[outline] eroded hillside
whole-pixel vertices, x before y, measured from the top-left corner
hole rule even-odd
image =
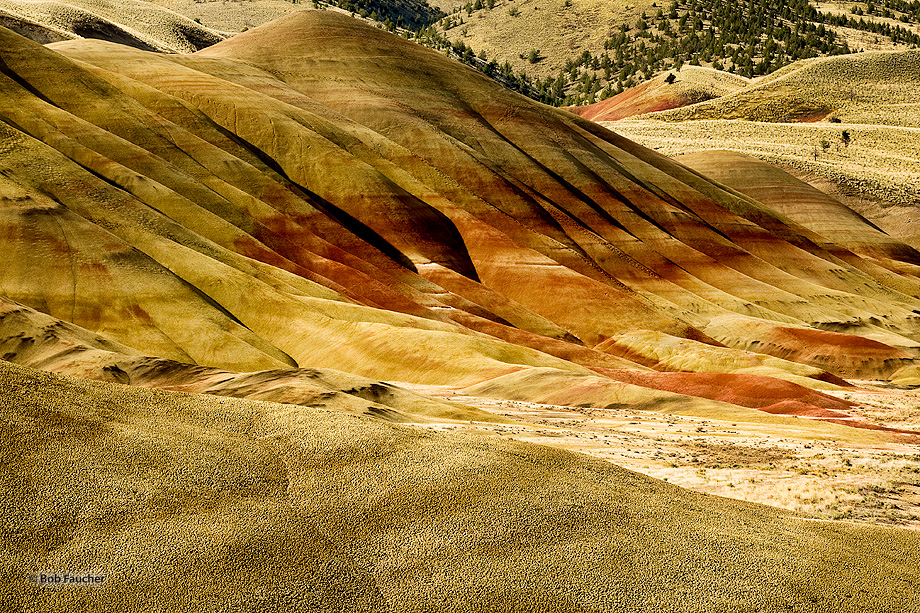
[[[777,357],[763,373],[817,386],[840,377],[885,378],[913,362],[918,342],[918,253],[894,240],[871,250],[841,245],[757,202],[577,117],[536,104],[433,52],[338,15],[305,11],[189,56],[157,55],[101,41],[67,41],[47,50],[8,32],[5,36],[5,224],[3,292],[9,298],[152,356],[238,371],[300,366],[331,368],[377,379],[465,385],[532,367],[619,377],[623,369],[648,368],[706,373],[747,368],[749,352]],[[675,345],[666,361],[649,345],[630,338],[639,331],[696,342]]]
[[[849,395],[847,379],[904,380],[916,372],[920,333],[920,253],[854,214],[820,224],[837,207],[779,171],[728,156],[706,176],[705,160],[677,163],[578,116],[511,93],[478,72],[397,36],[330,11],[304,10],[188,55],[164,54],[93,39],[41,45],[0,28],[0,358],[3,514],[4,598],[25,610],[102,610],[117,603],[203,610],[267,603],[286,608],[505,610],[516,602],[547,610],[616,608],[706,610],[712,602],[755,603],[765,610],[828,610],[846,598],[854,611],[892,604],[909,611],[916,568],[913,532],[806,520],[778,510],[691,493],[582,456],[450,429],[527,428],[530,436],[558,437],[518,416],[457,403],[439,392],[452,390],[507,402],[550,403],[572,410],[641,411],[663,419],[710,420],[803,440],[903,449],[919,439],[909,418],[889,428]],[[104,571],[113,582],[99,591],[37,591],[28,585],[28,572],[86,566]],[[203,568],[233,568],[231,580],[212,582]],[[772,184],[809,206],[801,212],[768,188]],[[69,465],[73,479],[43,480],[42,473]],[[737,179],[758,172],[759,184]]]

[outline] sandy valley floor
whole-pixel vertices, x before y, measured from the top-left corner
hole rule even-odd
[[[620,466],[698,491],[770,505],[814,515],[818,518],[898,525],[920,529],[920,446],[902,443],[869,444],[808,440],[797,430],[769,431],[755,424],[733,423],[622,409],[591,409],[554,406],[460,395],[446,388],[416,386],[416,390],[480,408],[520,421],[521,425],[500,425],[475,422],[465,425],[438,423],[421,426],[441,430],[467,430],[491,433],[496,436],[565,448],[610,461]],[[835,393],[858,401],[861,420],[906,429],[916,429],[920,391],[887,388],[861,382],[861,387]]]

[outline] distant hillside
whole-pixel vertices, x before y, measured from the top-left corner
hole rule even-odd
[[[798,62],[772,74],[752,81],[748,87],[715,99],[683,108],[654,114],[651,118],[673,121],[696,119],[745,119],[755,121],[811,121],[826,119],[848,123],[877,124],[920,128],[920,49],[900,52],[868,52],[830,58],[819,58]]]
[[[144,0],[120,0],[114,3],[104,0],[33,1],[29,0],[0,0],[0,24],[41,43],[83,38],[92,38],[112,41],[145,50],[171,52],[190,53],[223,40],[226,35],[206,27],[184,15]]]
[[[808,180],[815,182],[892,234],[913,245],[920,245],[916,211],[920,203],[920,166],[916,132],[920,125],[920,49],[896,52],[867,52],[835,57],[800,60],[772,74],[751,80],[745,88],[706,101],[682,106],[688,100],[675,95],[680,78],[668,87],[659,77],[600,104],[571,109],[577,113],[597,121],[618,121],[606,125],[622,134],[670,156],[708,150],[732,150],[789,168]]]
[[[513,76],[517,89],[547,103],[571,105],[589,104],[609,98],[666,70],[679,69],[685,62],[714,68],[750,78],[769,74],[798,59],[843,54],[866,48],[899,48],[920,44],[920,15],[911,3],[889,0],[885,9],[853,7],[864,14],[839,12],[824,5],[819,11],[808,0],[741,2],[724,2],[717,0],[676,0],[669,2],[599,2],[595,0],[472,0],[439,22],[437,29],[425,33],[428,43],[440,48],[451,47],[456,55],[469,57],[469,63],[485,66],[495,63],[488,71],[500,73],[507,81]]]
[[[0,10],[0,25],[30,39],[43,44],[65,40],[67,40],[73,37],[72,33],[58,30],[19,15],[12,14],[4,10]]]
[[[244,2],[226,2],[191,0],[120,0],[114,3],[109,0],[53,0],[38,2],[31,0],[0,0],[0,25],[42,44],[46,43],[83,38],[106,40],[145,50],[178,53],[190,53],[267,22],[308,7],[321,7],[352,14],[394,30],[398,27],[409,31],[427,27],[443,17],[445,13],[422,0],[337,0],[312,2],[308,0],[252,0]]]
[[[364,19],[463,61],[512,89],[537,100],[557,106],[591,105],[688,63],[751,78],[769,74],[799,59],[849,53],[853,50],[906,48],[920,44],[920,13],[911,1],[886,0],[884,5],[854,3],[850,12],[828,3],[813,6],[808,0],[740,2],[705,0],[636,1],[566,0],[441,0],[429,3],[425,0],[257,0],[245,2],[205,2],[198,0],[132,0],[114,5],[103,0],[32,2],[28,0],[0,0],[0,23],[41,43],[77,38],[98,38],[149,50],[191,52],[305,7],[330,9]]]
[[[650,119],[673,121],[708,119],[740,119],[771,122],[807,122],[820,121],[912,127],[920,127],[920,99],[917,94],[920,83],[920,49],[896,52],[868,52],[823,58],[800,60],[768,75],[750,80],[724,72],[688,66],[679,71],[668,72],[601,102],[571,109],[576,113],[596,121],[610,121],[643,115]]]
[[[641,114],[678,108],[730,94],[743,89],[749,85],[750,80],[739,76],[709,68],[685,65],[678,71],[669,71],[612,97],[590,105],[579,107],[568,107],[571,111],[593,121],[612,121]]]
[[[235,1],[169,0],[149,0],[152,2],[193,18],[212,28],[235,33],[247,30],[283,16],[291,12],[311,8],[336,8],[358,17],[380,22],[384,25],[414,30],[428,26],[446,14],[427,0],[260,0]]]

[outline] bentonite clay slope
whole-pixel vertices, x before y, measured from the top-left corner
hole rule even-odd
[[[185,53],[192,52],[222,40],[226,36],[178,13],[144,0],[70,0],[66,2],[55,0],[0,0],[0,24],[40,43],[83,38],[108,40],[141,49]]]
[[[108,339],[0,297],[0,358],[15,364],[102,381],[178,391],[261,400],[343,411],[398,422],[458,421],[507,422],[505,418],[481,410],[417,394],[394,385],[328,369],[287,368],[241,373],[143,355]],[[798,411],[786,412],[812,416],[830,403],[849,408],[829,396],[804,388],[790,390],[790,385],[765,377],[734,386],[728,398],[724,379],[701,373],[659,373],[656,379],[643,379],[638,370],[606,370],[607,377],[547,368],[533,368],[488,380],[480,390],[469,389],[479,395],[548,402],[544,389],[551,386],[554,403],[573,406],[622,407],[779,426],[789,425],[784,419],[771,417],[745,407],[761,409],[771,403],[767,399],[771,394],[781,399],[796,397]],[[803,426],[815,436],[846,439],[859,436],[854,431],[830,430],[815,422]],[[753,390],[759,404],[739,401],[742,389]],[[851,418],[846,425],[860,425]],[[712,400],[718,394],[724,398]]]
[[[709,68],[685,65],[678,71],[669,71],[609,98],[593,104],[569,109],[573,112],[592,121],[613,121],[642,114],[673,109],[731,94],[743,89],[750,83],[749,79],[729,73]]]
[[[851,251],[855,254],[874,259],[873,265],[883,264],[892,268],[894,272],[918,272],[916,258],[911,258],[910,249],[837,200],[770,164],[738,152],[717,150],[683,154],[673,159],[721,183],[755,199],[827,239],[829,250],[835,245]],[[891,275],[889,283],[902,283],[902,291],[913,296],[920,296],[920,286],[904,276]],[[856,266],[871,264],[861,259],[849,258],[851,263]]]
[[[914,586],[920,578],[920,534],[913,531],[805,519],[777,509],[688,491],[579,454],[482,436],[431,432],[330,410],[148,390],[68,378],[0,362],[0,482],[4,504],[0,506],[0,593],[8,611],[174,610],[178,611],[274,610],[295,611],[712,611],[714,603],[725,610],[796,611],[917,611]],[[42,588],[29,583],[29,574],[77,568],[106,577],[101,588]]]
[[[2,146],[2,293],[13,300],[149,355],[236,372],[298,367],[336,369],[380,380],[469,385],[531,367],[555,369],[580,375],[643,368],[716,372],[764,366],[764,373],[820,387],[840,380],[828,375],[882,377],[912,362],[918,343],[918,297],[859,263],[860,257],[784,215],[575,116],[528,101],[438,54],[339,14],[305,10],[189,56],[154,54],[106,42],[83,40],[43,47],[0,29],[4,66],[0,74]],[[676,339],[666,357],[630,336]],[[770,363],[747,358],[747,352],[773,353]],[[897,261],[911,264],[918,255],[906,247]]]
[[[491,413],[414,393],[394,385],[328,369],[280,369],[240,373],[142,355],[131,349],[71,324],[0,297],[0,359],[20,365],[97,380],[139,386],[277,402],[318,408],[331,407],[340,411],[369,415],[389,421],[424,422],[430,419],[499,422],[508,421]]]
[[[138,354],[135,350],[73,325],[0,297],[0,358],[19,365],[96,380],[163,389],[267,401],[338,410],[398,422],[458,421],[505,422],[505,418],[477,409],[414,393],[395,385],[329,369],[313,368],[290,368],[241,373]],[[786,362],[772,367],[779,359],[742,352],[734,352],[741,362],[721,367],[744,374],[683,373],[601,369],[602,374],[577,373],[556,368],[530,368],[492,379],[466,390],[469,394],[582,407],[628,408],[783,427],[791,424],[784,417],[772,417],[762,412],[809,417],[862,428],[866,425],[845,412],[853,405],[811,389],[820,383],[814,377],[828,376],[815,368]],[[815,421],[795,426],[815,437],[845,440],[866,438],[849,429],[830,429]],[[916,441],[914,433],[892,431],[873,440],[882,441],[899,440]],[[669,340],[658,337],[655,346],[666,347]],[[716,366],[716,360],[703,358],[700,363]],[[799,381],[808,387],[776,379]],[[750,371],[769,373],[772,377],[754,374]],[[726,358],[724,348],[718,358]],[[774,409],[785,402],[781,411]]]
[[[346,24],[294,16],[212,47],[198,55],[241,59],[284,79],[286,87],[324,103],[412,150],[492,206],[461,200],[455,190],[452,201],[521,241],[527,237],[506,222],[509,216],[590,256],[601,270],[662,311],[705,327],[706,316],[725,309],[782,321],[784,315],[812,324],[826,325],[825,316],[798,302],[804,297],[827,314],[843,309],[849,321],[867,322],[858,310],[879,308],[901,320],[905,333],[916,325],[914,313],[901,309],[917,300],[890,289],[847,265],[820,245],[826,240],[758,205],[596,128],[560,113],[553,113],[510,94],[494,96],[483,77],[447,62],[443,70],[450,79],[450,89],[420,85],[445,80],[445,74],[434,75],[428,51],[412,55],[410,43],[391,44],[384,36],[369,30],[367,40],[350,38],[331,63],[315,41],[344,39]],[[481,279],[506,293],[526,291],[526,286],[508,287],[489,268],[496,264],[475,252],[473,219],[445,208],[462,233]],[[612,329],[606,310],[583,315],[566,326],[589,344]],[[398,74],[389,74],[366,61],[366,53],[379,58],[406,56]],[[260,77],[237,74],[228,77],[265,92],[279,86]],[[293,29],[301,31],[289,55],[279,56],[270,50]],[[530,243],[570,268],[590,274],[576,258]],[[509,178],[529,188],[534,201],[522,203],[507,193]],[[533,296],[519,298],[525,304],[557,321],[566,314],[549,312],[559,306],[538,303]],[[471,161],[493,171],[498,160],[501,177],[467,171]],[[912,348],[916,341],[891,338],[890,342]],[[576,325],[591,325],[589,334],[579,334]],[[332,80],[332,72],[355,76]],[[629,321],[622,309],[617,319]],[[906,257],[918,256],[908,248]]]
[[[726,308],[782,320],[782,316],[756,306],[777,306],[780,313],[816,323],[824,316],[802,313],[799,306],[772,303],[777,290],[808,295],[810,304],[849,310],[837,292],[858,289],[854,304],[874,305],[912,320],[914,316],[892,303],[903,300],[861,275],[841,284],[839,260],[813,245],[817,238],[777,220],[754,203],[742,201],[713,184],[592,126],[492,89],[482,76],[445,62],[442,73],[432,75],[433,53],[396,48],[382,35],[368,29],[368,40],[354,40],[339,50],[335,62],[327,62],[316,41],[344,38],[346,24],[295,16],[203,51],[204,55],[241,58],[284,78],[287,86],[323,102],[413,150],[493,206],[486,209],[474,201],[464,207],[520,240],[526,238],[492,208],[590,255],[608,277],[613,277],[659,309],[695,323],[701,311]],[[406,56],[395,76],[366,61],[369,48],[377,58]],[[270,51],[294,27],[303,33],[290,39],[303,42],[283,58]],[[530,188],[534,203],[506,196],[509,177]],[[578,320],[601,333],[610,325],[605,311]],[[540,245],[533,245],[576,270],[585,270],[579,261]],[[468,173],[469,160],[492,171],[500,161],[500,181],[486,172]],[[267,91],[276,85],[237,74],[233,78]],[[436,75],[436,85],[449,76],[452,88],[426,87]],[[531,297],[527,302],[544,315],[553,306],[534,303]],[[491,262],[476,262],[477,271],[483,279]],[[332,72],[354,75],[352,79],[331,79]],[[688,268],[699,274],[692,280],[681,278]],[[454,222],[465,221],[465,216],[455,214]],[[745,302],[746,285],[753,300]]]

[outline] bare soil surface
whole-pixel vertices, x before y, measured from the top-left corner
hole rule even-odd
[[[488,433],[501,438],[536,443],[583,453],[692,490],[806,513],[821,519],[892,525],[920,529],[920,446],[897,443],[864,443],[810,439],[803,429],[725,422],[626,409],[576,408],[460,395],[447,387],[411,386],[416,391],[476,407],[519,422],[513,425],[476,422],[465,424],[438,422],[420,425],[433,430]],[[901,389],[870,382],[859,382],[861,386],[833,394],[860,403],[853,411],[867,421],[889,427],[920,430],[920,390]]]

